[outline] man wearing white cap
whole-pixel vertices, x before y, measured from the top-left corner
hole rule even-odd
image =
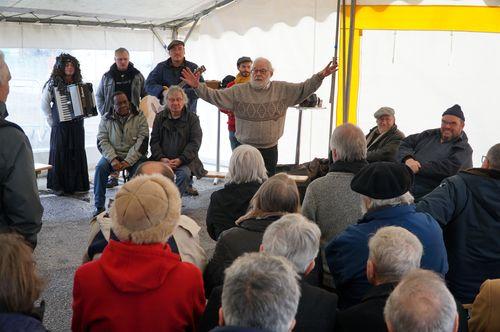
[[[395,123],[394,109],[387,107],[382,107],[373,114],[376,120],[377,126],[372,128],[366,137],[367,143],[367,162],[386,161],[395,161],[398,150],[402,140],[406,137],[401,131],[397,129],[397,125]]]

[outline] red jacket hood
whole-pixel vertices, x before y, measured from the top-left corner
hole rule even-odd
[[[166,280],[169,273],[175,269],[181,263],[178,255],[172,253],[168,245],[159,243],[155,244],[139,245],[127,242],[118,242],[111,239],[100,259],[100,267],[108,279],[119,291],[133,293],[142,292],[159,288]]]

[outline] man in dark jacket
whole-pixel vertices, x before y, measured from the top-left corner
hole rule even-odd
[[[148,76],[145,85],[146,92],[150,95],[154,96],[161,100],[163,91],[174,85],[179,85],[181,82],[181,73],[182,69],[187,68],[194,72],[198,67],[198,65],[185,59],[185,43],[179,40],[173,40],[167,47],[170,57],[170,58],[165,61],[159,63]],[[185,86],[184,89],[189,99],[188,103],[186,103],[187,110],[190,112],[196,113],[197,102],[198,96],[193,88],[189,86]],[[203,77],[200,77],[200,81],[204,82]]]
[[[272,223],[265,231],[260,250],[272,255],[285,257],[292,263],[299,276],[304,277],[314,268],[315,258],[319,250],[320,231],[318,226],[299,214],[289,214]],[[337,296],[322,289],[310,285],[301,279],[300,283],[301,295],[297,312],[295,317],[296,323],[294,331],[298,332],[302,331],[329,332],[334,330],[337,302]],[[221,305],[222,285],[214,289],[209,298],[201,324],[201,331],[208,331],[217,325],[218,310]]]
[[[368,280],[373,287],[366,293],[359,304],[338,313],[336,324],[336,331],[359,331],[386,332],[387,328],[384,319],[383,312],[386,300],[399,281],[409,272],[418,268],[422,257],[423,249],[422,245],[416,236],[407,230],[400,227],[389,226],[380,228],[368,242],[369,254],[366,266],[366,274]]]
[[[195,175],[199,178],[203,177],[206,173],[201,162],[198,157],[198,152],[201,145],[202,137],[202,132],[199,119],[195,113],[187,111],[186,107],[187,103],[187,96],[183,89],[177,86],[171,86],[167,92],[166,109],[156,115],[151,135],[151,160],[160,161],[165,163],[175,172],[176,178],[176,184],[180,190],[181,194],[185,194],[188,187],[191,175]]]
[[[13,123],[6,121],[5,118],[8,114],[5,104],[9,91],[9,81],[11,77],[8,66],[4,61],[4,55],[0,50],[0,143],[0,190],[0,233],[15,231],[22,235],[34,249],[37,242],[37,234],[40,230],[43,211],[39,196],[35,175],[32,149],[28,139],[20,127]]]
[[[394,109],[387,107],[382,107],[374,113],[374,117],[376,118],[377,126],[371,129],[366,137],[367,143],[367,162],[386,161],[395,161],[396,157],[401,141],[405,136],[402,132],[397,129],[397,125],[395,123]]]
[[[419,202],[417,206],[418,211],[426,212],[433,216],[443,228],[444,238],[448,253],[449,269],[446,279],[451,292],[463,303],[472,303],[479,290],[481,284],[487,279],[493,279],[500,278],[500,247],[497,242],[500,237],[500,143],[490,148],[487,154],[483,159],[482,167],[460,172],[456,175],[445,179],[441,185]]]
[[[410,169],[404,165],[390,162],[376,162],[367,166],[355,175],[351,183],[351,188],[356,192],[363,195],[364,210],[368,211],[357,224],[349,226],[345,231],[331,241],[327,246],[325,252],[327,262],[334,279],[341,308],[346,308],[359,303],[370,287],[367,277],[365,268],[368,257],[368,238],[381,227],[390,226],[397,226],[402,227],[413,233],[421,242],[424,248],[424,254],[422,260],[422,267],[436,272],[444,276],[448,270],[447,256],[441,229],[436,221],[428,214],[416,212],[412,196],[408,191],[413,183],[413,175]]]
[[[463,131],[465,119],[464,115],[459,105],[455,105],[443,112],[441,123],[441,128],[427,130],[419,134],[410,135],[403,140],[400,146],[398,154],[397,161],[404,163],[411,168],[415,176],[415,181],[411,192],[417,201],[430,192],[439,185],[439,183],[447,177],[454,175],[460,170],[472,167],[472,149],[468,143],[467,135]]]

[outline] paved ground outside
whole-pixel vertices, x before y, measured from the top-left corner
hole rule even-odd
[[[47,281],[47,285],[42,297],[46,302],[46,308],[44,320],[45,327],[51,331],[70,331],[72,310],[71,312],[73,279],[75,271],[81,263],[82,256],[88,244],[89,222],[94,209],[93,204],[92,187],[88,194],[58,197],[51,194],[46,190],[46,178],[40,178],[38,181],[42,203],[44,207],[43,225],[38,237],[38,243],[35,253],[39,271]],[[214,185],[212,179],[196,180],[194,185],[201,195],[194,197],[184,197],[182,213],[194,219],[201,227],[200,239],[202,247],[207,251],[207,255],[211,258],[215,243],[206,233],[205,218],[210,196],[212,192],[222,187],[222,183]],[[107,197],[113,197],[118,189],[107,189]]]

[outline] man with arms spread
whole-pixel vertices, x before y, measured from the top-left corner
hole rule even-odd
[[[278,158],[278,140],[283,134],[286,112],[288,107],[299,103],[319,88],[324,78],[328,76],[337,70],[337,64],[331,62],[321,71],[302,83],[291,83],[280,81],[270,81],[274,70],[269,60],[264,58],[257,58],[253,64],[250,83],[236,85],[230,89],[220,90],[214,90],[199,82],[199,75],[195,75],[188,69],[183,70],[183,80],[188,84],[193,87],[201,98],[218,107],[232,110],[236,118],[236,138],[242,144],[249,144],[259,149],[265,162],[269,175],[275,175]]]
[[[441,123],[441,128],[427,130],[419,134],[410,135],[403,140],[399,149],[397,161],[404,163],[412,170],[415,175],[414,187],[410,190],[416,200],[420,199],[439,185],[439,183],[447,177],[454,175],[460,170],[472,167],[472,149],[468,143],[468,138],[463,130],[465,119],[464,115],[459,105],[455,105],[443,112]]]

